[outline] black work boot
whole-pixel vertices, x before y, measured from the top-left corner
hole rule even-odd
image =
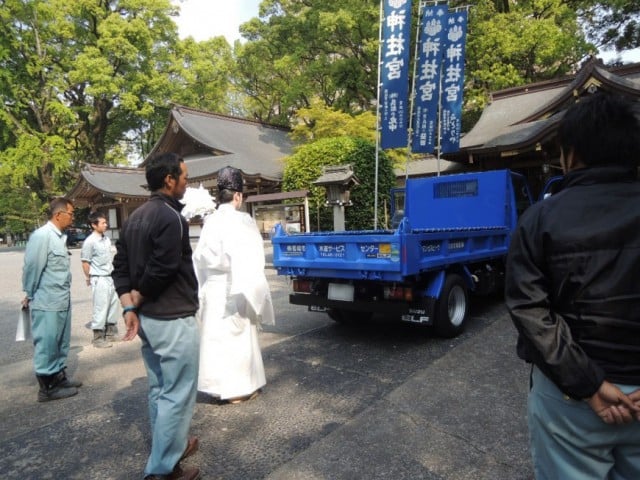
[[[116,324],[107,324],[106,328],[105,337],[107,341],[112,342],[116,342],[120,341],[120,339],[118,335],[118,329]]]
[[[66,367],[59,372],[55,375],[62,377],[59,380],[59,384],[60,386],[65,388],[74,387],[78,387],[82,386],[82,382],[68,377],[66,374]]]
[[[111,343],[106,340],[105,335],[105,331],[103,330],[93,330],[93,339],[92,343],[94,347],[99,348],[108,348],[112,347]]]
[[[40,386],[40,389],[38,393],[38,402],[44,402],[66,398],[76,395],[78,392],[77,388],[73,387],[62,387],[60,383],[60,373],[52,375],[36,375],[38,381]]]

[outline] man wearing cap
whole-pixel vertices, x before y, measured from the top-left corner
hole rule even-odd
[[[202,329],[198,390],[221,400],[236,403],[253,398],[266,383],[264,368],[258,340],[258,332],[261,324],[274,324],[274,314],[269,288],[264,271],[264,247],[262,238],[254,221],[247,213],[239,211],[243,200],[243,180],[241,171],[232,167],[225,167],[218,172],[217,180],[219,206],[215,213],[207,217],[197,246],[194,253],[194,263],[200,289]]]
[[[198,372],[199,333],[195,315],[198,308],[197,283],[193,269],[188,224],[180,213],[183,206],[179,201],[187,189],[187,168],[182,158],[172,152],[153,157],[146,165],[146,180],[152,193],[149,201],[134,211],[123,226],[116,247],[112,277],[123,308],[123,314],[127,331],[123,340],[132,340],[137,334],[142,342],[141,350],[149,381],[149,410],[152,438],[151,452],[145,468],[145,480],[194,480],[200,477],[198,468],[182,468],[179,463],[198,449],[197,438],[187,438],[195,404]]]

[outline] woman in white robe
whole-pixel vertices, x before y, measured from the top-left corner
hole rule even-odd
[[[261,324],[274,324],[274,315],[269,288],[264,271],[265,262],[263,240],[253,219],[246,213],[238,211],[242,203],[242,177],[240,171],[231,167],[225,167],[218,174],[219,207],[214,213],[206,218],[199,241],[193,255],[194,265],[199,285],[200,307],[199,315],[202,325],[198,390],[213,396],[233,403],[249,398],[267,383],[257,334]]]

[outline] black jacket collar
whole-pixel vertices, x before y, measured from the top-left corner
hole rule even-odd
[[[151,199],[157,198],[163,201],[179,212],[183,209],[185,205],[175,198],[160,192],[153,192],[151,195]]]

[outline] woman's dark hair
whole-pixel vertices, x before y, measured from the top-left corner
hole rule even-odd
[[[588,166],[622,164],[636,167],[640,153],[640,121],[638,103],[626,97],[605,92],[599,92],[587,97],[582,98],[568,109],[560,122],[558,130],[558,143],[566,156],[572,148],[578,160]]]
[[[174,153],[165,153],[154,157],[147,162],[145,174],[148,186],[151,191],[156,191],[162,189],[164,186],[164,180],[168,174],[177,180],[182,173],[180,164],[184,161],[182,157]]]

